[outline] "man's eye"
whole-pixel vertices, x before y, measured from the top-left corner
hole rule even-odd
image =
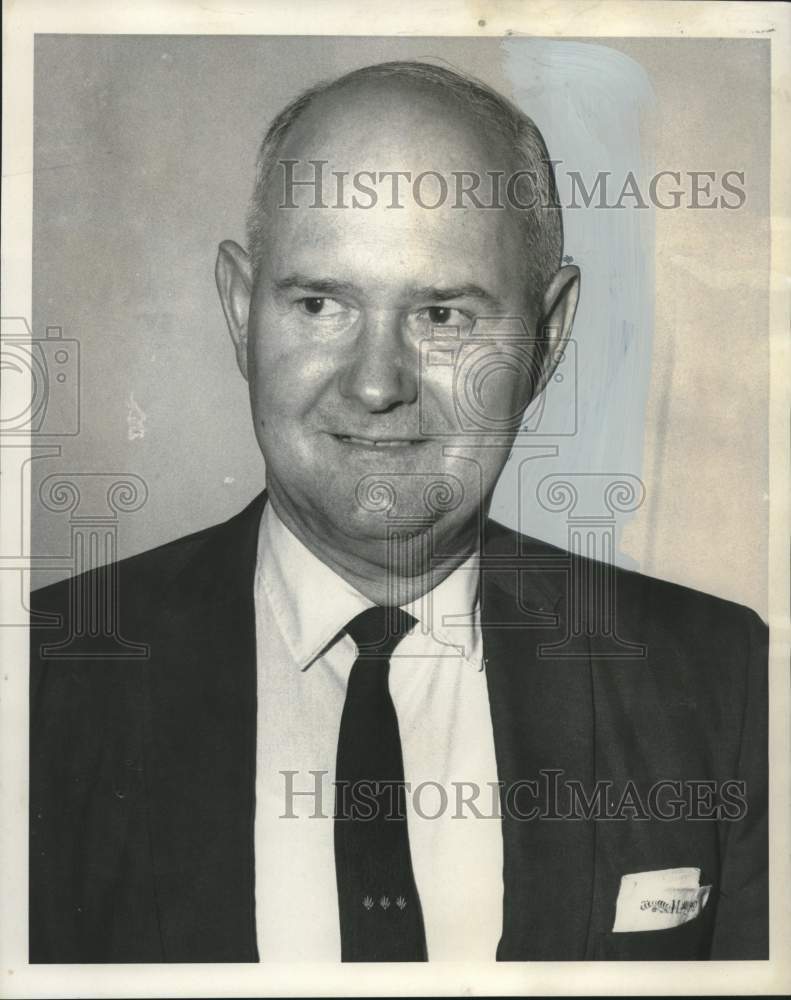
[[[434,307],[430,307],[427,311],[428,318],[432,325],[445,325],[449,323],[452,312],[451,308],[436,306]]]
[[[468,316],[459,309],[446,306],[432,306],[421,311],[423,317],[433,326],[454,326],[463,327],[468,324]]]
[[[307,297],[299,300],[299,307],[309,315],[320,316],[327,316],[338,315],[344,311],[344,307],[334,299],[326,297]]]

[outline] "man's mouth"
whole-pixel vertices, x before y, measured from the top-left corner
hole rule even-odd
[[[359,447],[370,448],[403,448],[426,444],[426,439],[400,438],[395,437],[381,438],[372,438],[341,434],[332,434],[335,439],[343,443]]]

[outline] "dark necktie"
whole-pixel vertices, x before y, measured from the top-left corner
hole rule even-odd
[[[342,961],[427,961],[427,952],[422,911],[412,868],[407,827],[403,763],[397,717],[388,686],[390,656],[401,638],[415,625],[415,618],[397,607],[374,607],[362,612],[345,627],[359,650],[349,678],[338,740],[334,829],[336,871],[340,918]]]

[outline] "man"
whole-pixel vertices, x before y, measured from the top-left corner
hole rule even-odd
[[[219,247],[217,283],[267,469],[267,491],[231,521],[33,596],[33,609],[62,627],[31,629],[31,961],[489,960],[767,958],[765,627],[752,611],[681,587],[591,564],[492,523],[486,512],[524,410],[550,378],[571,330],[581,280],[577,268],[563,265],[561,222],[547,150],[533,122],[494,92],[448,70],[411,62],[365,68],[301,96],[277,117],[261,147],[246,250],[229,241]],[[57,657],[70,620],[115,581],[118,634],[149,647],[145,661]],[[471,197],[470,177],[499,185],[496,198]]]

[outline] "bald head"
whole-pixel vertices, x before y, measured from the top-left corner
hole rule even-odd
[[[384,172],[404,168],[408,161],[424,170],[442,171],[483,168],[515,170],[517,158],[511,144],[490,122],[478,118],[446,91],[419,79],[399,77],[367,79],[363,77],[353,77],[318,94],[295,120],[273,153],[277,160],[294,158],[306,164],[308,157],[325,156],[332,167],[342,168],[351,173],[364,169]]]
[[[275,207],[308,203],[317,191],[304,180],[321,171],[322,199],[347,199],[343,207],[374,208],[370,194],[367,200],[337,175],[368,175],[366,187],[379,180],[376,208],[410,207],[398,203],[405,168],[419,183],[409,191],[420,209],[432,209],[456,197],[455,207],[463,211],[482,211],[501,200],[503,178],[519,174],[528,179],[532,196],[526,198],[523,187],[516,199],[505,199],[503,206],[522,237],[525,289],[530,299],[538,300],[560,265],[562,249],[562,223],[549,156],[539,130],[525,114],[489,87],[444,68],[416,62],[397,62],[367,67],[306,91],[287,106],[273,122],[262,143],[258,156],[256,184],[248,216],[248,249],[256,274],[272,233]],[[496,198],[490,193],[488,204],[474,193],[483,178],[498,188]],[[290,182],[293,201],[283,201],[285,183]]]

